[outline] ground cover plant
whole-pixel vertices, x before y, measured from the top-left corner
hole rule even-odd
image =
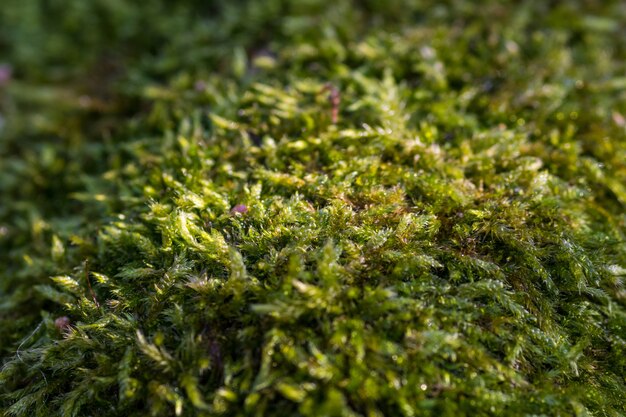
[[[311,0],[228,1],[4,0],[0,9],[0,410],[6,416],[619,416],[626,414],[626,291],[626,5],[623,1]]]

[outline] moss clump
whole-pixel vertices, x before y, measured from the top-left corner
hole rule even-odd
[[[152,0],[142,2],[6,0],[0,12],[2,55],[0,169],[0,408],[6,416],[480,416],[484,415],[623,416],[626,366],[626,120],[626,10],[621,1],[592,2],[486,1],[478,7],[470,1],[261,1],[205,2]]]

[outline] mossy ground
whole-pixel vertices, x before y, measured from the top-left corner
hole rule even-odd
[[[0,115],[0,355],[0,408],[6,416],[603,416],[625,415],[626,325],[626,7],[623,1],[540,1],[282,0],[221,2],[146,0],[4,0],[0,9]]]

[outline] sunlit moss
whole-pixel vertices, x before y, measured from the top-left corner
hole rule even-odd
[[[0,10],[1,77],[0,84],[0,348],[0,410],[8,416],[248,416],[479,416],[483,415],[616,416],[623,415],[626,366],[626,121],[626,12],[621,1],[511,2],[425,1],[301,1],[165,2],[7,0]]]

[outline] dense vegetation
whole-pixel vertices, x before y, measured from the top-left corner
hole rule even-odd
[[[623,1],[313,0],[215,1],[3,0],[0,15],[0,409],[7,416],[614,416],[626,415],[626,28],[626,5]]]

